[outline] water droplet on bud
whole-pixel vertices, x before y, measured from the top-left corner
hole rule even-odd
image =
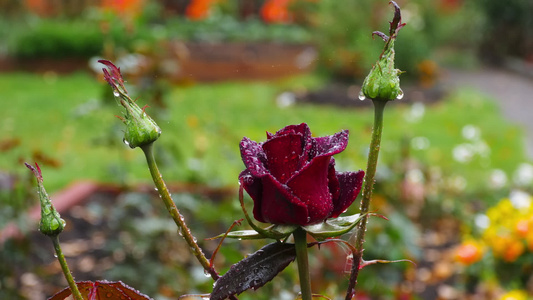
[[[400,93],[398,94],[396,98],[397,100],[401,100],[404,96],[403,90],[400,89]]]
[[[119,97],[120,95],[121,94],[117,91],[113,91],[113,95],[116,97]]]
[[[362,90],[361,90],[358,96],[359,100],[363,101],[364,99],[365,101],[366,97]]]

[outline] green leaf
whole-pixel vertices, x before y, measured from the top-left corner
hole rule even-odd
[[[321,223],[317,224],[310,225],[303,227],[309,234],[319,241],[323,240],[327,238],[336,237],[346,233],[350,231],[359,223],[362,218],[363,217],[359,214],[349,216],[341,217],[333,219],[329,219]]]
[[[288,225],[272,225],[264,229],[259,232],[255,230],[246,230],[234,231],[227,234],[228,238],[242,239],[246,240],[257,239],[271,238],[273,239],[280,240],[288,236],[298,228],[298,226]],[[219,238],[225,236],[222,234],[214,238]]]

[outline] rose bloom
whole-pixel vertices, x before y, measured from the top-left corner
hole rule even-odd
[[[348,141],[348,131],[344,130],[331,136],[313,138],[307,124],[303,123],[299,125],[290,125],[273,134],[267,132],[267,140],[261,144],[244,137],[240,143],[241,155],[246,168],[239,176],[240,182],[254,201],[254,207],[253,211],[255,219],[265,223],[298,225],[303,226],[318,223],[330,218],[336,218],[350,206],[360,192],[364,175],[364,171],[352,172],[336,172],[333,155],[341,152],[346,148]]]

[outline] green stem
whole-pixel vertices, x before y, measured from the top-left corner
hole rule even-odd
[[[58,235],[56,235],[51,237],[57,257],[58,260],[60,264],[64,275],[69,285],[72,294],[75,300],[83,300],[83,298],[70,271],[65,258],[62,252],[59,241]]]
[[[310,279],[309,267],[308,263],[307,240],[307,232],[301,228],[298,228],[293,234],[294,236],[296,252],[298,268],[300,283],[302,300],[312,300],[312,295]]]
[[[172,218],[178,227],[180,235],[183,237],[189,246],[192,252],[202,266],[211,276],[215,280],[219,278],[218,274],[210,264],[208,260],[199,246],[186,224],[184,218],[180,213],[173,200],[164,181],[155,161],[153,153],[153,143],[151,143],[140,147],[145,155],[150,172],[158,192]]]
[[[377,166],[383,126],[383,115],[385,106],[388,101],[380,99],[373,99],[374,107],[374,121],[368,159],[360,210],[361,215],[363,216],[356,232],[355,247],[356,251],[354,254],[349,286],[347,291],[346,300],[352,299],[356,292],[355,288],[360,267],[362,262],[363,248],[364,241],[368,217],[369,206],[372,193]]]

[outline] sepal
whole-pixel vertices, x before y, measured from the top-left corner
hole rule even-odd
[[[328,238],[337,237],[346,233],[350,232],[362,219],[362,215],[358,214],[354,214],[354,215],[335,218],[333,219],[328,219],[321,223],[305,226],[302,228],[306,231],[318,241],[322,241]]]
[[[260,239],[269,238],[279,240],[281,240],[287,237],[295,231],[299,226],[293,225],[272,225],[259,231],[253,230],[242,230],[229,232],[227,235],[223,234],[217,236],[214,238],[220,238],[225,236],[229,238],[239,239],[246,240]]]

